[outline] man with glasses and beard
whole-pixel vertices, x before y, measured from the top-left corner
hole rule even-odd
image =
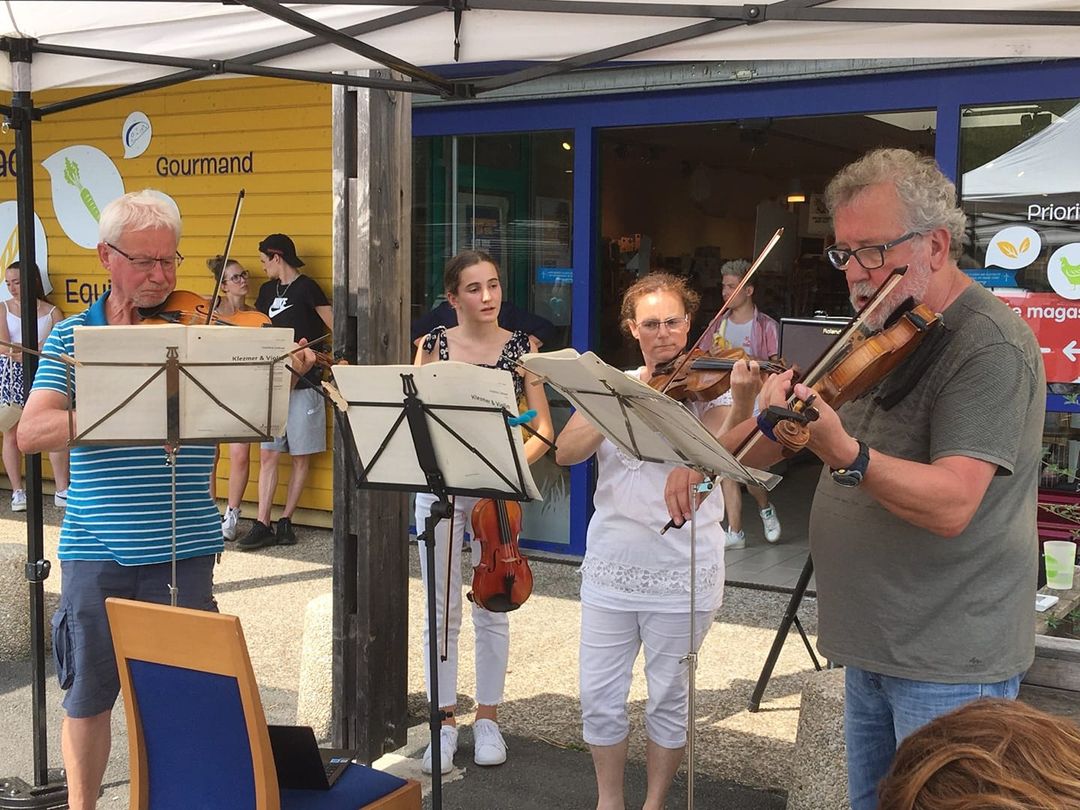
[[[876,150],[841,170],[825,190],[837,242],[826,251],[831,264],[845,274],[853,306],[860,310],[894,270],[907,265],[905,277],[878,310],[876,327],[909,296],[941,314],[942,324],[881,385],[837,412],[818,398],[808,446],[824,463],[810,517],[810,541],[818,596],[820,653],[846,667],[845,726],[850,800],[854,810],[874,809],[878,782],[886,774],[900,741],[937,716],[982,696],[1014,698],[1034,654],[1033,608],[1036,583],[1036,499],[1044,414],[1045,373],[1038,344],[1030,330],[1010,308],[959,270],[957,263],[965,222],[953,185],[931,159],[902,149]],[[791,389],[790,372],[767,381],[763,401],[782,405]],[[764,441],[746,463],[763,467],[777,458],[776,446]],[[814,392],[799,383],[793,393],[806,400]]]

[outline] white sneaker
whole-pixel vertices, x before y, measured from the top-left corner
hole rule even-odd
[[[58,507],[64,509],[67,505],[68,489],[66,488],[62,490],[57,490],[54,494],[54,504]]]
[[[238,531],[238,523],[241,512],[239,507],[234,508],[227,506],[222,522],[222,532],[224,540],[229,541],[235,541]]]
[[[473,727],[474,741],[474,760],[477,765],[486,766],[498,765],[504,763],[507,757],[507,746],[496,722],[488,719],[475,720]]]
[[[745,535],[743,531],[735,532],[727,531],[726,534],[724,548],[727,549],[740,549],[745,548]]]
[[[11,499],[11,508],[13,512],[25,512],[27,507],[26,491],[21,489],[13,491]]]
[[[453,757],[457,750],[458,738],[458,731],[455,726],[443,725],[440,734],[440,770],[443,775],[450,773],[453,768]],[[422,764],[422,771],[426,774],[432,774],[432,750],[430,743],[424,754]]]
[[[764,530],[766,540],[770,543],[776,543],[780,540],[781,534],[781,525],[777,515],[775,507],[771,504],[768,504],[759,511],[763,524]]]

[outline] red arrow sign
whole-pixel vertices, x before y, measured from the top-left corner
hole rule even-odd
[[[1076,337],[1080,332],[1080,301],[1069,300],[1051,292],[995,292],[996,295],[1011,307],[1032,329],[1042,350],[1048,382],[1071,382],[1080,380],[1080,351]]]

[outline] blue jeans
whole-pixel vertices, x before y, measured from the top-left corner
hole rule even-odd
[[[888,771],[898,746],[904,738],[933,719],[980,697],[993,697],[1015,699],[1018,694],[1021,674],[1002,682],[953,684],[918,681],[883,675],[848,666],[845,670],[845,737],[847,752],[849,796],[852,810],[876,810],[878,784]]]

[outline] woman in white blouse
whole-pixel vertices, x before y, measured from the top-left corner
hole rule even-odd
[[[670,517],[680,524],[688,517],[690,470],[673,465],[639,461],[626,455],[576,412],[557,439],[557,463],[570,466],[597,455],[598,475],[582,573],[581,598],[580,683],[584,737],[592,753],[598,788],[598,810],[624,809],[623,776],[628,746],[627,702],[633,665],[642,645],[645,649],[647,760],[648,791],[643,810],[661,809],[686,744],[688,673],[684,659],[690,647],[690,526],[659,533]],[[645,366],[628,374],[647,381],[657,368],[686,349],[689,326],[701,299],[679,277],[656,272],[639,279],[623,294],[621,328],[638,342]],[[700,647],[722,598],[724,571],[723,499],[718,487],[697,511],[696,556],[695,651]],[[705,426],[718,437],[753,413],[753,400],[761,382],[755,364],[740,363],[732,373],[732,391],[713,401],[689,405]]]

